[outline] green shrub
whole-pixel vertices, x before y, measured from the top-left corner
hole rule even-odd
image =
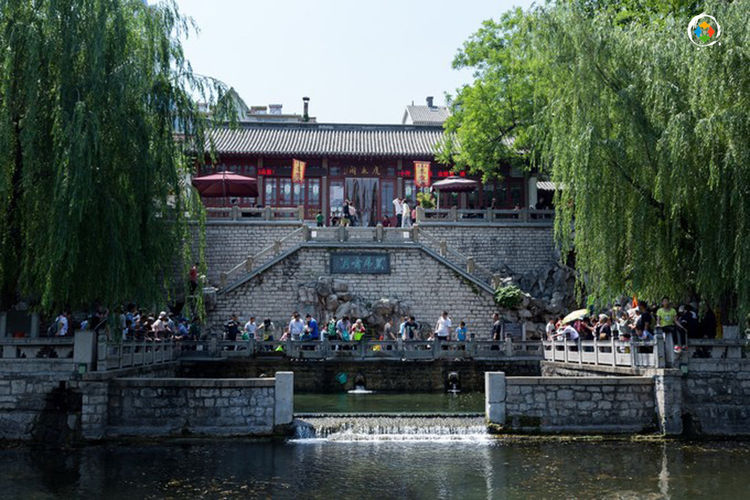
[[[522,301],[522,292],[516,285],[508,285],[506,286],[500,286],[495,290],[494,299],[497,305],[503,308],[512,308],[517,306]]]

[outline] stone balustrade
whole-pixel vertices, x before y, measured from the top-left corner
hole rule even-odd
[[[410,341],[380,341],[372,340],[356,342],[348,342],[335,340],[313,341],[226,341],[214,339],[203,341],[186,341],[178,343],[179,356],[192,358],[199,357],[224,357],[231,358],[254,357],[286,357],[294,359],[327,360],[436,360],[440,359],[463,360],[493,360],[512,359],[528,361],[542,359],[542,349],[539,341],[489,341],[485,340],[457,341],[430,341],[426,340]]]
[[[545,361],[554,361],[575,364],[582,364],[599,366],[624,367],[636,368],[640,367],[655,368],[662,368],[666,366],[665,343],[663,336],[651,341],[639,341],[623,342],[613,339],[606,341],[597,341],[599,340],[574,342],[566,340],[543,341],[543,353]]]

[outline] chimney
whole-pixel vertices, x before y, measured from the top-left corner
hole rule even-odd
[[[309,108],[309,104],[310,98],[308,97],[304,97],[302,98],[303,102],[303,121],[306,121],[305,122],[309,121],[309,112],[308,114]]]
[[[431,108],[435,106],[433,106],[433,101],[434,97],[433,96],[429,96],[425,98],[427,99],[426,100],[427,106]]]

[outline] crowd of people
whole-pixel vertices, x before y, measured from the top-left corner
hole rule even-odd
[[[715,338],[717,333],[717,319],[711,307],[704,303],[700,307],[694,303],[680,305],[676,310],[667,297],[664,297],[659,305],[650,305],[645,301],[633,301],[631,307],[624,307],[618,304],[597,314],[585,314],[566,322],[563,316],[550,320],[546,327],[547,340],[559,340],[564,338],[570,341],[589,340],[605,340],[616,339],[621,341],[642,340],[653,340],[656,332],[670,335],[673,340],[675,352],[688,351],[688,339]]]
[[[394,209],[395,219],[395,225],[391,217],[384,215],[380,223],[384,227],[400,227],[407,228],[411,227],[416,220],[417,207],[420,203],[419,201],[413,202],[404,197],[397,197],[392,200]],[[350,199],[345,199],[341,207],[340,213],[335,214],[331,219],[331,226],[343,225],[348,226],[356,226],[360,225],[360,218],[358,210],[354,203]],[[316,216],[316,224],[319,228],[325,226],[325,218],[322,212],[319,211]]]
[[[368,328],[363,319],[347,316],[339,317],[332,315],[322,325],[309,313],[303,317],[296,310],[277,335],[276,326],[270,318],[264,319],[262,323],[258,324],[254,315],[250,315],[248,321],[243,324],[238,314],[233,314],[224,325],[223,339],[231,341],[250,340],[262,341],[285,340],[298,341],[319,341],[324,340],[354,342],[365,340],[394,341],[398,340],[407,341],[439,340],[444,341],[468,341],[474,339],[475,333],[469,334],[466,321],[454,322],[447,311],[443,311],[432,329],[416,321],[415,316],[409,315],[387,320],[382,328],[372,326]],[[506,335],[500,315],[496,312],[492,318],[492,327],[489,336],[494,340],[504,340]]]

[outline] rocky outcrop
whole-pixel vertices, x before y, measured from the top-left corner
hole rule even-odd
[[[537,270],[519,274],[506,267],[500,270],[501,286],[516,285],[523,293],[521,301],[515,308],[501,310],[504,320],[514,323],[525,323],[528,337],[542,336],[546,323],[550,318],[555,317],[577,307],[575,296],[575,269],[554,263]]]
[[[388,297],[369,302],[359,296],[353,294],[347,281],[328,277],[320,277],[317,281],[304,283],[298,287],[298,299],[305,312],[312,312],[320,321],[334,316],[338,319],[348,315],[352,321],[362,319],[368,327],[380,332],[385,324],[389,320],[397,322],[404,315],[410,314],[411,308],[397,297]]]

